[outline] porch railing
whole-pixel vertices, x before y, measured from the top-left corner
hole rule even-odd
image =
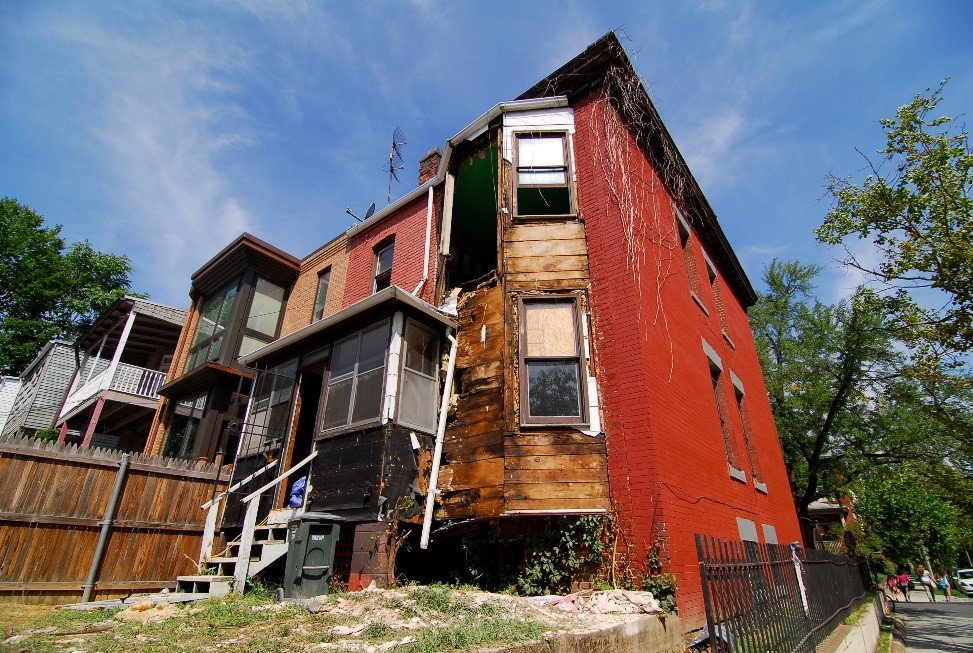
[[[102,390],[112,390],[149,399],[158,399],[157,389],[166,382],[166,373],[119,362],[112,375],[110,366],[100,371],[74,390],[67,399],[61,411],[61,416],[66,414]]]
[[[866,561],[818,550],[805,550],[795,545],[782,545],[726,540],[698,535],[696,539],[706,614],[712,651],[724,653],[762,653],[767,651],[813,653],[817,644],[867,595],[869,576]]]

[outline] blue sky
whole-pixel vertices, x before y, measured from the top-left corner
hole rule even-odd
[[[829,264],[842,254],[815,243],[812,231],[830,206],[824,195],[826,174],[861,176],[864,161],[855,148],[871,154],[884,143],[878,120],[949,75],[944,112],[966,114],[973,104],[973,2],[951,2],[644,2],[344,2],[248,0],[237,2],[0,2],[0,196],[12,196],[60,225],[67,240],[89,239],[97,249],[127,254],[134,263],[133,287],[164,303],[186,306],[189,275],[244,229],[302,257],[352,224],[346,206],[361,214],[370,202],[386,203],[388,142],[396,125],[406,133],[405,164],[392,195],[403,195],[415,186],[418,159],[498,101],[513,99],[610,29],[618,28],[670,132],[694,172],[753,282],[758,285],[762,266],[774,256]],[[822,279],[821,294],[827,301],[843,296],[856,280],[835,269]]]

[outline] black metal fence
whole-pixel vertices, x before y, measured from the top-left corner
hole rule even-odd
[[[727,540],[698,535],[696,539],[711,648],[714,653],[778,653],[799,652],[814,653],[816,645],[865,597],[870,583],[866,561],[819,550],[806,550],[793,546]]]

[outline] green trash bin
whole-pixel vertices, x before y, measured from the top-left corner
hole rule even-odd
[[[284,582],[284,598],[304,599],[327,594],[332,573],[336,546],[340,530],[339,517],[325,513],[306,513],[288,522],[288,548]]]

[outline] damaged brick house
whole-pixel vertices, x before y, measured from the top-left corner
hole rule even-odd
[[[611,32],[514,101],[499,103],[421,161],[419,187],[301,260],[245,233],[192,276],[192,303],[146,450],[205,459],[233,458],[235,491],[228,496],[222,522],[223,531],[248,537],[241,495],[258,504],[257,521],[284,509],[295,479],[309,477],[304,508],[342,518],[337,568],[356,588],[385,573],[381,546],[390,518],[414,524],[422,548],[408,557],[420,577],[462,557],[463,543],[480,542],[483,549],[529,535],[532,525],[554,516],[614,514],[620,534],[618,554],[639,567],[653,550],[677,579],[683,628],[700,627],[704,619],[694,533],[763,542],[788,542],[801,537],[746,311],[757,297],[706,200],[654,108],[616,36]]]

